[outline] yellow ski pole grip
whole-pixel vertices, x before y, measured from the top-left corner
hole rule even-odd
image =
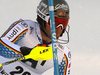
[[[0,67],[2,67],[2,64],[0,64]]]
[[[38,46],[40,47],[36,47],[33,49],[32,50],[29,55],[24,56],[26,60],[27,59],[31,58],[31,59],[40,61],[43,60],[48,60],[53,58],[53,56],[52,47],[50,46],[51,47],[46,47]]]

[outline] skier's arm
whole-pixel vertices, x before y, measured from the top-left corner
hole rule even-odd
[[[20,46],[16,45],[16,43],[20,40],[22,35],[24,35],[24,32],[25,34],[28,30],[28,28],[27,24],[24,23],[23,20],[19,20],[19,21],[13,23],[3,35],[1,36],[0,41],[0,55],[7,58],[17,58],[22,56],[22,53],[20,51]]]

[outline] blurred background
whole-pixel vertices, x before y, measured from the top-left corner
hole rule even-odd
[[[100,21],[100,0],[65,0],[68,2],[70,9],[70,20],[69,24],[70,26],[70,42],[68,43],[68,47],[71,49],[72,57],[71,71],[71,75],[99,75],[100,73],[100,39]],[[35,21],[36,19],[36,10],[38,3],[39,5],[40,0],[0,0],[0,37],[3,33],[13,22],[22,18],[23,19],[29,19]],[[42,74],[45,75],[53,75],[53,68]]]

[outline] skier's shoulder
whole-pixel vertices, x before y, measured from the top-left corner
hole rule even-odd
[[[25,20],[22,22],[29,24],[27,25],[31,26],[40,25],[35,21],[29,20]]]
[[[20,25],[27,27],[39,25],[37,22],[30,20],[28,20],[20,19],[16,21],[11,24],[11,27],[17,25],[15,26]]]

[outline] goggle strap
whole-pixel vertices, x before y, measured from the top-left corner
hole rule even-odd
[[[39,16],[40,17],[47,22],[49,21],[47,20],[51,17],[49,16],[47,16],[40,11],[38,7],[37,12],[37,13]]]

